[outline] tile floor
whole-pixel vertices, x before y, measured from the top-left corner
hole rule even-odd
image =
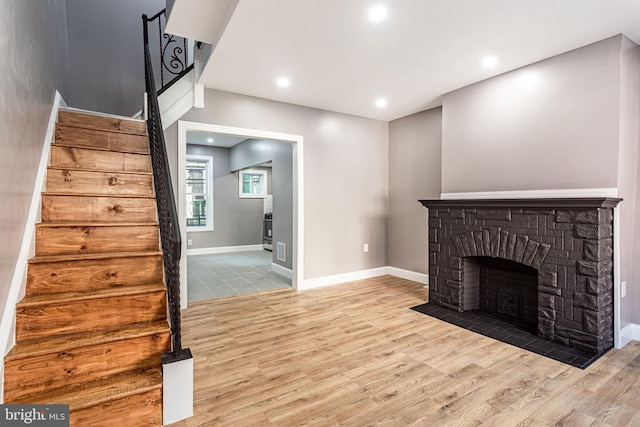
[[[188,301],[192,302],[277,289],[291,287],[291,280],[271,272],[272,252],[263,250],[255,251],[205,255],[188,255],[187,260],[187,273]]]
[[[461,313],[432,303],[427,303],[413,307],[411,309],[466,329],[515,346],[579,368],[584,369],[603,355],[595,355],[538,337],[532,333],[519,329],[508,322],[497,318],[478,310]]]

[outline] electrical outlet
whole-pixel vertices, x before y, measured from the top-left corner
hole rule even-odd
[[[363,250],[366,254],[369,250],[369,245],[365,243],[363,249]]]
[[[626,281],[622,281],[624,282],[621,282],[621,298],[627,297],[626,296],[626,291],[627,285]]]
[[[187,245],[190,246],[192,245],[192,240],[190,239],[187,240]]]

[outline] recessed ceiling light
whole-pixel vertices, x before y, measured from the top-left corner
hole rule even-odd
[[[277,83],[279,87],[287,87],[290,85],[290,81],[288,78],[284,77],[281,77],[277,79]]]
[[[212,138],[207,138],[206,142],[207,141],[209,143],[213,143],[214,141],[214,139]]]
[[[482,65],[487,68],[495,66],[497,64],[498,60],[495,56],[487,56],[489,57],[485,57],[482,61]]]
[[[387,106],[387,100],[382,98],[376,100],[375,105],[379,108],[383,108]]]
[[[387,16],[387,8],[381,5],[377,5],[369,9],[369,19],[374,22],[379,22],[384,20]]]

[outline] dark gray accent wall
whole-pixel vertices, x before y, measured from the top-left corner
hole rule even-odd
[[[2,242],[0,246],[0,309],[4,309],[19,253],[32,196],[47,125],[56,89],[66,98],[67,94],[66,66],[67,62],[67,25],[65,0],[26,1],[22,0],[2,0],[0,4],[0,50],[2,57],[0,65],[0,180],[2,187],[0,194],[0,218]]]
[[[271,161],[273,162],[271,183],[273,199],[273,262],[279,264],[288,269],[292,269],[293,225],[293,193],[292,170],[292,144],[287,142],[270,140],[247,140],[231,148],[230,153],[230,165],[232,172],[253,167],[260,164]],[[276,259],[276,242],[283,242],[286,246],[286,254],[285,263]]]
[[[386,266],[386,234],[388,199],[388,124],[385,122],[225,92],[207,89],[205,93],[205,109],[191,110],[181,119],[190,121],[300,135],[304,137],[304,170],[305,214],[304,277],[308,279]],[[172,176],[175,181],[177,156],[177,124],[165,130]],[[363,253],[363,243],[369,243],[369,253]]]
[[[67,101],[70,106],[102,112],[131,116],[142,108],[144,88],[144,72],[142,30],[142,14],[153,15],[165,8],[165,0],[67,0],[67,8],[69,43],[69,78],[72,83]]]
[[[187,154],[209,156],[213,157],[213,181],[214,231],[206,231],[188,232],[186,237],[192,241],[192,245],[187,249],[196,249],[218,247],[251,245],[262,244],[263,199],[239,199],[238,194],[238,175],[232,173],[230,167],[230,152],[229,148],[195,145],[187,144]]]
[[[427,220],[423,206],[418,203],[419,199],[440,197],[441,181],[442,108],[436,108],[389,122],[389,209],[387,258],[390,266],[426,274],[428,269],[427,256],[428,239],[426,234]]]

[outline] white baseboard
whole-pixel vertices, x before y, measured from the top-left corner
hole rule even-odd
[[[618,197],[618,188],[592,188],[590,189],[562,189],[505,191],[475,192],[465,192],[441,193],[441,199],[451,200],[452,199],[497,199],[501,198],[506,199],[537,198],[557,198],[590,197]]]
[[[378,267],[378,268],[356,271],[352,272],[321,277],[310,279],[305,279],[302,285],[298,284],[298,290],[310,289],[320,287],[328,286],[343,283],[371,278],[386,275],[387,273],[387,267]]]
[[[46,173],[49,162],[51,147],[55,137],[55,126],[57,121],[58,111],[66,105],[60,93],[56,90],[45,135],[39,164],[25,227],[18,257],[12,278],[0,325],[0,351],[3,357],[8,353],[15,343],[15,311],[18,300],[24,296],[25,292],[28,259],[35,255],[35,224],[40,221],[41,205],[41,194],[44,190]],[[3,364],[0,364],[0,377],[4,385]],[[0,387],[0,402],[4,402],[3,397],[3,387]]]
[[[429,279],[428,274],[420,273],[391,266],[387,266],[387,274],[397,277],[422,283],[428,286]]]
[[[381,267],[358,271],[309,279],[304,280],[303,286],[298,286],[297,289],[302,290],[339,284],[387,275],[391,275],[397,277],[422,283],[428,286],[428,275],[426,274],[411,271],[389,266]]]
[[[627,344],[632,341],[640,341],[640,325],[631,323],[625,326],[625,327],[621,329],[620,334],[620,345],[615,347],[619,349],[623,347]]]
[[[199,255],[216,254],[238,252],[255,251],[264,250],[263,244],[258,244],[256,245],[230,246],[224,247],[199,248],[199,249],[187,249],[187,255]]]
[[[286,278],[292,280],[293,275],[293,271],[292,270],[275,263],[272,263],[271,266],[272,271],[277,274]]]
[[[144,122],[144,120],[139,117],[133,117],[101,112],[94,111],[88,110],[72,107],[68,107],[63,104],[58,108],[61,110],[80,113],[89,115],[114,118],[133,121]]]

